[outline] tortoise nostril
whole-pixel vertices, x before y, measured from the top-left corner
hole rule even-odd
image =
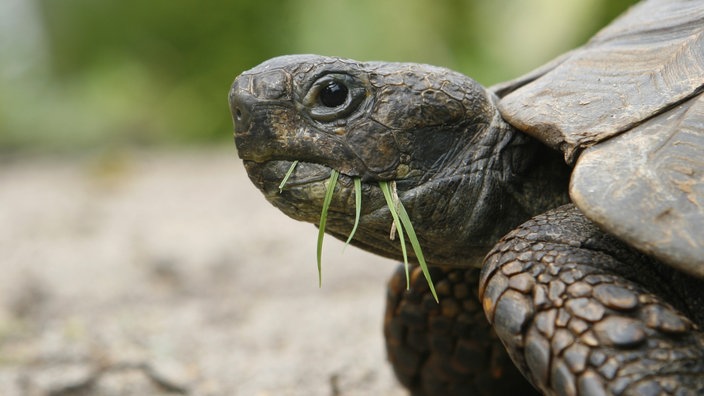
[[[248,130],[250,121],[251,103],[254,99],[245,94],[240,93],[232,96],[231,103],[231,110],[236,132]]]

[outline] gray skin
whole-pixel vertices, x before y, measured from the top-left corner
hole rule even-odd
[[[531,386],[513,374],[502,346],[528,382],[545,394],[635,394],[674,391],[694,395],[704,388],[704,336],[698,329],[703,323],[704,283],[644,255],[598,229],[568,202],[569,168],[562,155],[505,122],[496,106],[497,96],[467,77],[446,69],[426,65],[356,61],[311,55],[277,57],[241,74],[230,91],[236,146],[252,181],[275,206],[294,219],[318,224],[327,182],[333,168],[341,172],[329,211],[327,232],[344,240],[352,229],[354,214],[353,177],[363,179],[362,216],[353,244],[371,252],[401,260],[400,241],[388,238],[392,219],[377,182],[394,181],[416,231],[441,297],[436,307],[416,274],[412,291],[403,291],[397,279],[391,281],[385,324],[388,354],[398,377],[413,395],[528,394]],[[300,161],[282,193],[277,188],[294,159]],[[492,328],[477,319],[477,295]],[[464,329],[447,333],[443,328]],[[344,84],[343,95],[334,95]]]
[[[307,55],[277,57],[243,73],[234,81],[229,98],[235,126],[235,142],[251,179],[269,201],[292,218],[318,224],[327,181],[333,169],[341,173],[328,214],[327,232],[344,240],[352,229],[354,216],[353,178],[362,179],[362,216],[352,244],[398,261],[402,257],[399,241],[388,238],[392,219],[378,183],[392,180],[418,234],[440,301],[436,304],[418,267],[413,268],[408,291],[401,269],[390,279],[384,325],[388,357],[400,382],[415,396],[482,394],[617,395],[704,394],[704,244],[704,18],[704,1],[648,0],[632,8],[585,44],[527,75],[487,90],[463,74],[433,66],[403,63],[359,62],[347,59]],[[300,161],[283,192],[277,188],[293,161]]]
[[[235,139],[238,151],[253,182],[275,206],[294,219],[315,223],[319,220],[325,184],[333,168],[341,173],[331,204],[326,232],[345,240],[354,223],[354,197],[352,178],[359,177],[363,180],[362,217],[353,244],[371,252],[395,259],[401,258],[401,244],[388,238],[391,217],[377,181],[396,181],[399,196],[410,215],[428,263],[458,267],[479,266],[486,253],[502,235],[532,216],[567,202],[568,168],[559,154],[512,128],[502,119],[494,104],[497,98],[474,81],[451,70],[426,65],[371,62],[367,63],[309,55],[278,57],[238,76],[230,93],[236,129]],[[320,92],[329,84],[338,82],[348,85],[350,94],[340,106],[329,108],[320,101]],[[277,188],[293,160],[300,161],[282,193]]]

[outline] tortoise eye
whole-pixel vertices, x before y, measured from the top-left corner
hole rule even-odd
[[[335,81],[330,81],[326,86],[321,89],[320,94],[320,100],[323,105],[330,108],[338,107],[346,102],[347,96],[349,92],[348,88],[343,84],[339,82]]]
[[[325,122],[329,122],[342,119],[352,115],[359,107],[368,96],[366,88],[362,80],[352,75],[340,73],[331,73],[325,75],[314,81],[302,99],[302,103],[312,118],[318,121]]]

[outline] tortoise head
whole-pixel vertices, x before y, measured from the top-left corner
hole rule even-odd
[[[326,184],[333,168],[340,173],[328,214],[326,232],[345,239],[353,225],[355,209],[354,177],[362,180],[362,213],[359,227],[352,243],[372,252],[397,259],[401,257],[400,243],[389,239],[392,218],[377,182],[395,181],[399,197],[408,212],[429,264],[472,265],[510,226],[496,218],[498,206],[507,204],[498,185],[514,171],[508,163],[515,159],[510,148],[516,145],[513,131],[502,121],[494,104],[494,96],[470,78],[444,68],[404,63],[357,62],[352,60],[311,55],[276,57],[238,76],[228,94],[235,127],[235,142],[250,178],[270,202],[292,218],[318,224]],[[299,162],[282,192],[278,187],[294,160]]]

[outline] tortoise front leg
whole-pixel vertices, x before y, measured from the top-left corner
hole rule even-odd
[[[481,278],[480,295],[486,314],[517,366],[533,384],[547,394],[584,395],[630,394],[635,395],[691,395],[704,393],[704,336],[694,321],[702,317],[704,284],[630,249],[597,229],[572,206],[568,205],[534,218],[506,236],[487,257]]]
[[[537,393],[515,367],[485,318],[477,296],[479,269],[443,269],[436,267],[429,268],[441,303],[435,303],[419,267],[413,267],[411,274],[411,289],[407,291],[404,267],[400,265],[389,282],[386,312],[384,326],[388,356],[401,383],[408,388],[414,396],[493,395],[532,395]]]

